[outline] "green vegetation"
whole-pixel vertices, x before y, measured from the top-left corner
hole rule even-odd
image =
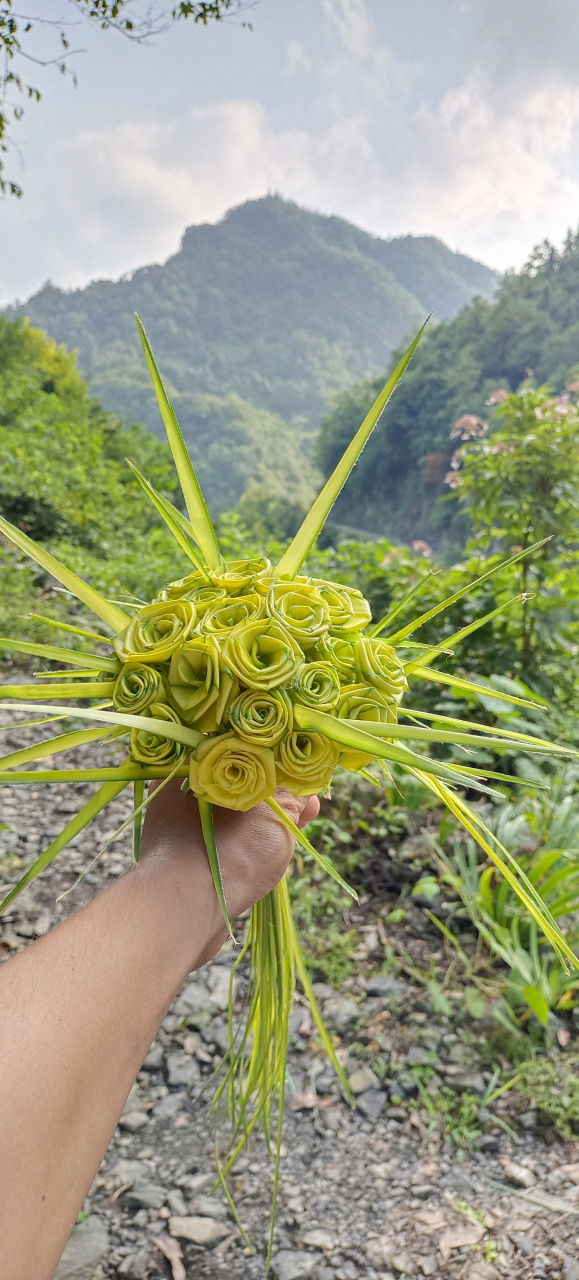
[[[434,310],[438,318],[451,318],[477,293],[489,298],[497,285],[495,273],[430,237],[381,240],[336,217],[320,216],[274,196],[249,202],[229,212],[218,224],[193,226],[186,230],[180,250],[164,264],[146,267],[119,281],[96,281],[83,290],[64,292],[48,284],[19,310],[58,341],[79,350],[79,366],[105,407],[160,432],[159,416],[143,364],[132,313],[141,315],[175,406],[187,442],[196,461],[203,455],[197,444],[199,396],[238,397],[289,422],[298,432],[295,450],[300,451],[299,428],[316,429],[332,393],[348,388],[354,380],[377,375],[385,366],[393,349]]]
[[[569,1139],[576,1138],[579,1131],[579,1054],[574,1053],[564,1057],[544,1058],[535,1061],[529,1060],[520,1070],[519,1091],[548,1117],[561,1135]]]
[[[485,418],[497,390],[517,391],[531,371],[536,385],[547,384],[557,391],[574,382],[579,356],[579,235],[570,236],[560,253],[547,243],[538,249],[520,273],[506,273],[494,302],[478,298],[451,321],[433,325],[357,467],[346,495],[336,508],[335,517],[347,525],[385,533],[402,540],[425,539],[459,549],[470,525],[454,503],[438,505],[453,448],[449,436],[454,423],[467,413]],[[324,474],[328,475],[376,394],[381,378],[360,384],[338,397],[333,410],[323,422],[318,445],[318,460]]]
[[[525,378],[519,390],[501,395],[456,428],[452,495],[438,510],[473,532],[459,562],[442,568],[425,547],[413,549],[382,539],[334,540],[309,552],[308,571],[362,590],[376,619],[399,607],[395,628],[459,595],[450,608],[426,621],[411,641],[441,648],[432,663],[432,681],[410,679],[415,726],[446,729],[462,718],[496,733],[495,745],[438,741],[429,748],[435,759],[494,773],[495,797],[471,798],[472,807],[526,873],[575,952],[579,942],[579,771],[534,751],[528,737],[550,737],[577,747],[578,556],[575,533],[579,471],[577,388],[557,397]],[[529,1098],[565,1136],[576,1130],[576,1066],[569,1054],[554,1063],[554,1036],[573,1037],[579,1014],[577,972],[567,973],[510,888],[429,790],[396,765],[382,795],[364,779],[338,777],[331,800],[309,833],[315,846],[359,892],[387,896],[383,919],[398,948],[383,947],[383,968],[411,973],[438,1019],[460,1019],[493,1070],[506,1055],[522,1074],[512,1096]],[[72,356],[21,321],[0,321],[0,511],[116,600],[143,588],[152,595],[159,581],[181,574],[181,561],[123,459],[129,455],[163,495],[175,500],[176,477],[166,448],[142,427],[127,427],[90,397]],[[266,446],[270,411],[255,411],[236,395],[207,395],[195,397],[200,474],[222,484],[218,535],[226,556],[281,552],[300,524],[309,498],[279,419]],[[305,855],[296,857],[288,891],[314,975],[338,987],[358,969],[361,940],[350,898]],[[433,1068],[414,1068],[417,1091],[402,1103],[419,1109],[422,1124],[459,1147],[472,1145],[491,1114],[497,1124],[494,1080],[485,1097],[428,1091]],[[7,548],[3,551],[0,632],[31,635],[26,616],[32,609],[75,620],[80,612],[50,579]],[[434,966],[420,970],[404,947],[405,936],[422,933],[447,951],[450,981]],[[513,551],[549,537],[533,556],[459,594]],[[272,439],[280,469],[293,477],[289,499],[265,466]],[[230,511],[223,461],[235,457],[238,505]],[[380,1049],[360,1046],[380,1079],[387,1077]],[[491,617],[458,646],[452,637],[487,613]],[[535,708],[501,701],[501,694],[536,702]],[[259,483],[243,488],[243,461]],[[463,686],[442,684],[435,672],[464,680]],[[434,330],[424,343],[430,345],[452,325]],[[453,989],[459,981],[464,997],[456,1010]],[[425,661],[423,651],[408,649],[407,659]],[[228,445],[220,452],[217,436],[229,430]],[[358,483],[353,472],[343,502]],[[511,735],[527,735],[516,750]],[[130,540],[122,533],[130,513]],[[486,431],[481,410],[492,420]]]

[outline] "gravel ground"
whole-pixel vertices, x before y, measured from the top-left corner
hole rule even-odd
[[[430,1064],[435,1070],[432,1093],[444,1082],[455,1090],[482,1094],[491,1075],[481,1067],[475,1035],[466,1036],[455,1018],[434,1014],[424,987],[416,984],[407,962],[394,976],[379,974],[384,953],[383,899],[369,898],[359,919],[358,975],[337,992],[319,983],[316,992],[358,1099],[355,1112],[342,1099],[337,1080],[320,1051],[306,1003],[299,997],[292,1015],[289,1104],[286,1114],[273,1270],[279,1280],[390,1280],[394,1277],[427,1276],[440,1280],[547,1277],[579,1280],[579,1145],[563,1142],[531,1111],[518,1116],[510,1093],[489,1116],[475,1150],[464,1155],[427,1131],[427,1114],[414,1100],[413,1065]],[[105,1277],[262,1280],[272,1181],[272,1163],[261,1137],[253,1137],[229,1184],[242,1222],[257,1252],[248,1250],[219,1191],[212,1199],[214,1143],[226,1144],[226,1119],[209,1111],[213,1086],[207,1083],[225,1051],[227,989],[233,953],[226,950],[185,984],[151,1047],[57,1273],[58,1280],[101,1280]],[[0,919],[0,959],[5,960],[44,933],[130,865],[130,840],[115,841],[73,889],[105,839],[131,811],[127,792],[83,833]],[[0,816],[10,829],[0,832],[0,879],[5,889],[64,826],[93,787],[3,787]],[[448,964],[434,936],[423,930],[423,937],[404,936],[404,949],[416,965],[438,964],[441,977]],[[26,745],[28,732],[14,726],[1,736],[4,751]],[[87,767],[92,751],[85,747],[73,761]],[[502,1114],[515,1129],[513,1137],[496,1123]],[[380,1079],[371,1068],[380,1060]]]

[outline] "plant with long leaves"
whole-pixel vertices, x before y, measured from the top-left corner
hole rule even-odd
[[[78,630],[99,652],[0,639],[1,647],[65,664],[74,670],[47,673],[51,681],[1,686],[4,707],[36,710],[49,719],[87,720],[97,727],[63,733],[0,759],[0,784],[100,782],[100,788],[5,896],[2,910],[128,785],[134,790],[135,858],[138,854],[146,782],[177,777],[197,796],[207,853],[223,914],[231,932],[213,826],[212,805],[245,811],[264,801],[308,855],[355,897],[328,859],[295,827],[274,797],[280,786],[299,796],[326,791],[338,766],[369,776],[368,765],[400,764],[453,813],[516,892],[532,918],[566,964],[576,967],[576,958],[533,884],[466,797],[473,792],[489,793],[488,780],[507,776],[428,755],[430,744],[480,748],[483,744],[505,754],[522,747],[541,756],[570,754],[567,748],[538,737],[445,717],[417,715],[404,702],[410,685],[421,679],[483,695],[486,687],[439,670],[434,660],[495,616],[496,611],[475,621],[439,646],[424,646],[411,639],[417,630],[470,590],[467,586],[399,628],[392,628],[401,606],[374,624],[365,598],[354,588],[308,576],[304,564],[332,506],[417,347],[421,329],[395,369],[277,565],[266,559],[225,561],[198,481],[141,322],[136,321],[184,496],[187,518],[133,468],[142,488],[176,540],[189,572],[162,588],[154,601],[129,612],[108,600],[1,517],[0,530],[55,578],[100,620],[98,631]],[[290,1011],[297,977],[309,999],[320,1037],[346,1090],[347,1082],[318,1011],[292,918],[285,880],[254,908],[241,959],[250,951],[249,989],[243,1022],[236,1031],[230,1015],[230,1046],[225,1075],[215,1100],[226,1099],[233,1124],[231,1152],[219,1175],[223,1179],[258,1120],[269,1138],[277,1102],[277,1149],[279,1157]],[[43,757],[128,734],[128,756],[122,765],[89,769],[29,768]],[[533,705],[506,693],[495,695],[508,704]],[[471,588],[498,571],[493,567]]]

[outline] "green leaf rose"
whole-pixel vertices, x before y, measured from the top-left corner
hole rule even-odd
[[[267,597],[267,613],[285,627],[298,642],[303,650],[307,650],[316,644],[329,628],[329,615],[325,604],[316,586],[309,583],[299,584],[293,583],[273,582]]]
[[[182,720],[193,725],[203,732],[213,732],[221,725],[226,707],[238,690],[232,674],[223,668],[219,646],[212,635],[193,637],[174,653],[171,662],[167,684],[168,697],[172,705],[177,708]]]
[[[295,639],[275,619],[264,618],[238,626],[228,637],[222,649],[224,665],[233,672],[242,685],[252,689],[265,690],[290,685],[297,668],[303,660],[303,654]]]
[[[139,729],[133,729],[130,734],[130,753],[133,760],[143,764],[172,767],[185,755],[185,746],[167,738],[162,738],[147,729],[147,718],[153,718],[179,724],[180,720],[176,712],[170,707],[163,703],[153,703],[142,713],[143,727]]]
[[[132,618],[127,628],[116,637],[113,643],[118,656],[125,664],[139,665],[143,662],[150,663],[161,663],[169,660],[173,652],[184,641],[195,626],[196,612],[194,605],[188,600],[179,600],[172,602],[160,602],[140,609]]]
[[[296,673],[291,690],[292,699],[306,706],[315,708],[321,711],[327,711],[336,706],[340,695],[340,684],[339,677],[334,667],[328,662],[315,662],[304,663]]]
[[[278,787],[284,787],[297,796],[309,795],[325,790],[329,785],[340,756],[340,748],[322,734],[298,730],[293,732],[280,743],[276,750],[276,770]]]
[[[165,702],[166,693],[163,677],[159,671],[144,664],[139,664],[134,666],[129,665],[123,667],[116,681],[112,699],[115,710],[128,712],[132,714],[139,714],[154,702]]]
[[[228,712],[231,726],[243,740],[257,742],[266,747],[274,747],[292,728],[293,720],[291,699],[284,689],[274,689],[268,692],[260,690],[247,690],[239,695],[231,705]]]
[[[222,807],[245,812],[272,795],[276,789],[276,772],[273,751],[258,743],[241,740],[233,731],[217,737],[204,740],[190,758],[190,785],[196,795]]]
[[[393,647],[383,640],[370,638],[359,638],[355,646],[355,662],[357,671],[362,679],[381,691],[389,701],[399,704],[408,686],[404,668]]]

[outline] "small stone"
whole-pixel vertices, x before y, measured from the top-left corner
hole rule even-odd
[[[533,1109],[522,1113],[519,1117],[519,1124],[526,1130],[531,1130],[537,1127],[538,1121],[538,1111]]]
[[[334,997],[327,1001],[324,1009],[325,1020],[330,1027],[341,1034],[357,1025],[359,1018],[359,1007],[356,1001],[349,997]]]
[[[370,1089],[358,1095],[356,1102],[358,1110],[369,1119],[374,1121],[378,1119],[387,1100],[385,1092],[375,1089]]]
[[[510,1239],[520,1253],[524,1256],[532,1258],[536,1254],[535,1243],[531,1234],[514,1230],[507,1233]]]
[[[410,1065],[428,1065],[430,1061],[430,1055],[427,1049],[415,1046],[410,1049],[406,1055],[406,1062]]]
[[[118,1123],[120,1127],[131,1132],[136,1132],[142,1129],[148,1125],[148,1118],[144,1111],[131,1111],[121,1116]]]
[[[167,1078],[170,1086],[184,1086],[188,1088],[200,1082],[201,1076],[200,1068],[197,1060],[182,1050],[178,1050],[168,1055],[167,1060]]]
[[[187,1178],[183,1185],[184,1189],[192,1195],[196,1195],[210,1185],[215,1181],[215,1175],[212,1173],[196,1173]],[[236,1167],[239,1168],[239,1161]]]
[[[323,982],[316,982],[312,984],[313,994],[318,1001],[323,1001],[332,998],[336,993],[334,988],[328,984]]]
[[[162,1186],[150,1183],[142,1183],[136,1185],[125,1194],[124,1201],[127,1206],[138,1209],[159,1209],[164,1203],[166,1196],[165,1190]]]
[[[379,1089],[380,1083],[374,1072],[367,1066],[362,1066],[353,1072],[349,1077],[349,1084],[352,1091],[356,1095],[361,1094],[370,1089],[373,1090]]]
[[[169,1231],[171,1236],[186,1239],[193,1243],[207,1247],[214,1245],[220,1240],[231,1234],[231,1227],[207,1217],[195,1216],[174,1216],[169,1219]]]
[[[154,1042],[149,1051],[142,1065],[142,1069],[149,1072],[154,1072],[158,1070],[162,1067],[163,1057],[163,1046],[159,1043]]]
[[[565,1254],[563,1262],[563,1274],[564,1280],[579,1280],[579,1261],[576,1260]]]
[[[389,1266],[392,1262],[396,1249],[392,1242],[384,1237],[380,1239],[368,1241],[365,1247],[365,1251],[367,1259],[370,1265],[376,1268],[380,1268],[385,1265]]]
[[[205,1036],[207,1043],[214,1044],[223,1057],[229,1051],[229,1031],[227,1023],[213,1021]],[[234,1024],[234,1035],[236,1029]]]
[[[498,1280],[498,1273],[495,1267],[481,1260],[473,1263],[469,1270],[469,1280]]]
[[[207,986],[210,992],[211,1002],[223,1011],[227,1010],[229,1006],[230,978],[231,974],[229,967],[223,966],[218,966],[208,972],[207,979]],[[233,986],[233,995],[235,1000],[237,983],[234,977]]]
[[[405,989],[405,984],[400,980],[388,974],[377,974],[366,981],[364,985],[368,996],[372,996],[385,997],[390,995],[403,993]]]
[[[499,1153],[500,1149],[500,1141],[497,1136],[489,1134],[484,1134],[477,1140],[477,1145],[480,1151],[489,1154]]]
[[[181,1093],[167,1095],[160,1100],[155,1107],[153,1113],[155,1120],[163,1120],[174,1117],[184,1106],[186,1099],[186,1094]]]
[[[187,1216],[188,1212],[188,1208],[182,1191],[178,1189],[174,1189],[167,1194],[167,1204],[173,1216]]]
[[[471,1092],[483,1097],[486,1090],[486,1083],[480,1071],[470,1073],[460,1073],[446,1078],[446,1085],[456,1093]]]
[[[357,1268],[351,1260],[347,1260],[336,1272],[336,1280],[357,1280],[359,1273]]]
[[[109,1248],[109,1238],[107,1229],[101,1219],[95,1215],[90,1215],[85,1221],[75,1226],[54,1275],[54,1280],[91,1280],[98,1265]]]
[[[535,1174],[529,1169],[521,1165],[512,1162],[506,1165],[503,1171],[505,1177],[510,1181],[525,1188],[529,1189],[535,1186],[537,1181]]]
[[[303,1243],[308,1247],[324,1250],[331,1250],[337,1247],[337,1243],[336,1236],[330,1232],[322,1228],[313,1228],[303,1233]]]
[[[115,1180],[116,1185],[119,1186],[128,1183],[146,1182],[150,1174],[148,1168],[141,1160],[135,1159],[129,1159],[120,1157],[115,1163],[110,1170],[110,1177]]]
[[[420,1264],[423,1275],[427,1277],[435,1275],[438,1270],[438,1264],[436,1255],[432,1254],[422,1258]]]
[[[425,1183],[415,1185],[411,1186],[410,1191],[411,1195],[415,1198],[423,1200],[427,1200],[438,1193],[439,1188],[431,1184]]]
[[[277,1280],[309,1280],[317,1261],[316,1255],[299,1251],[281,1250],[271,1259],[271,1269]]]
[[[410,1277],[416,1275],[416,1266],[412,1258],[406,1253],[399,1253],[392,1257],[390,1265],[393,1267],[394,1271]]]
[[[228,1208],[224,1203],[210,1196],[198,1194],[192,1202],[190,1206],[193,1213],[202,1216],[218,1220],[225,1220],[228,1215]]]
[[[206,985],[198,980],[193,980],[187,984],[176,1000],[172,1008],[172,1012],[180,1017],[185,1017],[191,1013],[210,1008],[214,1003]]]
[[[144,1246],[123,1259],[117,1270],[117,1274],[127,1278],[127,1280],[143,1280],[148,1271],[149,1253],[148,1247]]]

